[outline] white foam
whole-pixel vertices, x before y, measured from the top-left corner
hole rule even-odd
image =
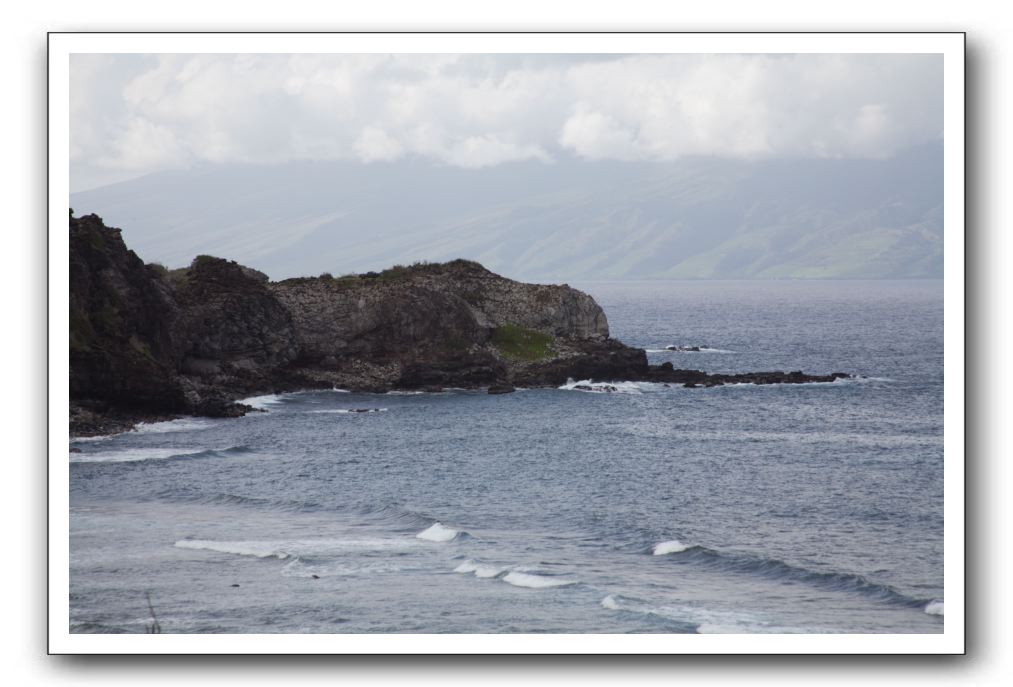
[[[934,600],[925,605],[924,611],[926,614],[944,616],[944,601]]]
[[[281,395],[277,394],[270,394],[266,395],[255,396],[239,400],[238,403],[245,404],[257,409],[265,410],[270,406],[276,405],[281,402]]]
[[[174,542],[177,548],[196,550],[205,550],[237,555],[264,558],[272,557],[284,560],[301,556],[337,556],[352,551],[401,550],[413,547],[413,543],[398,539],[332,539],[273,541],[256,540],[250,541],[230,541],[186,539]]]
[[[71,443],[83,443],[103,441],[119,436],[119,434],[112,434],[108,435],[99,435],[84,437],[72,437],[70,440]]]
[[[539,589],[556,587],[576,584],[577,580],[521,572],[514,570],[505,575],[502,579],[509,584],[520,587]]]
[[[457,573],[472,573],[475,577],[482,578],[492,578],[496,577],[503,572],[503,569],[490,565],[480,563],[468,558],[453,570]]]
[[[438,521],[425,530],[417,534],[415,538],[436,542],[447,542],[452,540],[459,535],[459,531],[445,526]]]
[[[654,546],[653,555],[658,556],[682,552],[690,548],[691,547],[677,540],[670,540],[658,543]]]
[[[281,559],[289,558],[290,554],[279,549],[277,542],[239,541],[179,540],[175,542],[174,546],[182,549],[207,550],[224,553],[261,558],[275,557]]]
[[[331,390],[336,393],[352,393],[348,390],[335,387]]]
[[[387,395],[400,396],[408,396],[421,395],[427,393],[423,391],[411,390],[393,390],[386,392]]]
[[[137,424],[133,431],[140,433],[165,433],[181,431],[190,431],[206,429],[212,427],[214,422],[206,419],[188,418],[181,418],[167,421]]]
[[[639,394],[646,390],[661,386],[654,383],[642,383],[626,381],[614,382],[598,382],[590,380],[585,380],[575,381],[571,378],[557,389],[564,390],[579,391],[589,393],[614,393]]]
[[[93,452],[70,453],[69,459],[71,463],[109,463],[167,459],[167,458],[193,456],[208,450],[220,450],[218,449],[191,449],[169,448],[127,448],[127,449]]]
[[[609,595],[604,597],[600,603],[603,608],[610,610],[620,610],[621,608],[613,595]]]
[[[478,565],[473,559],[468,559],[464,561],[454,569],[454,573],[464,573],[462,574],[473,573],[477,569]]]

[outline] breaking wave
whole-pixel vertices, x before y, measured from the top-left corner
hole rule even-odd
[[[502,577],[503,581],[514,586],[536,589],[550,588],[577,584],[577,580],[560,577],[518,571],[514,570]]]
[[[613,393],[640,394],[644,391],[660,385],[653,383],[645,383],[625,381],[615,382],[599,382],[588,379],[586,380],[575,381],[571,378],[564,384],[559,386],[558,389],[563,390],[577,391],[593,393]]]
[[[503,573],[505,569],[490,565],[480,563],[471,559],[467,559],[454,569],[454,572],[463,574],[472,573],[475,577],[482,578],[494,578]]]
[[[441,522],[436,522],[426,529],[414,536],[419,539],[436,542],[447,542],[452,541],[462,535],[462,532],[445,526]]]
[[[136,425],[133,431],[144,434],[151,433],[165,433],[183,431],[192,431],[206,429],[215,425],[214,421],[208,419],[192,418],[180,418],[167,421],[147,423],[142,422]]]
[[[476,578],[489,579],[497,579],[513,586],[534,589],[542,589],[574,585],[580,583],[575,578],[533,572],[530,568],[522,567],[513,568],[501,567],[480,562],[473,559],[466,559],[454,569],[454,573],[465,574],[473,574]]]
[[[924,610],[925,614],[943,616],[944,614],[944,602],[939,600],[932,600],[925,606]]]
[[[687,550],[692,547],[677,540],[671,540],[658,543],[653,547],[653,555],[657,556],[661,556],[674,553],[679,553]]]
[[[279,394],[268,394],[241,399],[236,403],[244,404],[260,410],[266,410],[271,406],[277,405],[282,402],[282,396]]]

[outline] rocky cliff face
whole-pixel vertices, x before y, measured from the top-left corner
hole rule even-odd
[[[199,255],[187,269],[170,271],[143,263],[124,243],[118,229],[106,227],[97,215],[70,220],[71,396],[82,432],[95,415],[179,413],[234,415],[244,412],[231,401],[246,394],[333,385],[362,390],[557,382],[571,374],[616,373],[626,368],[647,369],[644,354],[609,339],[606,314],[588,295],[566,286],[524,284],[497,276],[476,263],[460,260],[438,265],[419,265],[333,279],[329,276],[270,283],[265,275],[228,260]]]
[[[88,398],[116,404],[129,404],[137,408],[172,412],[186,410],[182,390],[171,378],[178,358],[178,346],[173,334],[180,314],[170,287],[160,280],[155,269],[146,265],[126,247],[118,229],[105,227],[100,218],[92,215],[78,219],[70,218],[70,398]]]
[[[416,265],[336,278],[327,275],[271,283],[264,274],[227,260],[199,255],[188,268],[170,271],[156,265],[145,265],[124,243],[118,229],[106,227],[97,215],[70,219],[70,384],[72,432],[79,434],[115,432],[141,419],[181,413],[235,417],[250,409],[233,401],[251,394],[333,386],[362,391],[488,386],[495,394],[517,386],[559,385],[569,379],[644,380],[700,386],[742,381],[795,383],[832,380],[796,373],[764,373],[722,377],[664,366],[648,367],[646,353],[610,338],[606,315],[590,296],[567,286],[524,284],[501,277],[468,260]]]
[[[354,388],[364,374],[370,381],[367,386],[390,384],[409,386],[451,384],[456,380],[463,385],[506,381],[528,363],[559,357],[581,348],[594,348],[608,339],[608,325],[604,312],[590,296],[566,286],[523,284],[495,275],[476,263],[459,259],[450,263],[392,268],[381,273],[288,280],[269,286],[293,316],[302,367],[313,370],[316,377]],[[517,336],[538,336],[545,344],[536,351],[507,350],[497,335],[509,330]]]

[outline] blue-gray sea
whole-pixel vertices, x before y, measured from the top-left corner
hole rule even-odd
[[[858,281],[690,282],[578,283],[605,308],[614,337],[649,350],[651,362],[722,372],[772,370],[857,373],[860,379],[808,385],[734,386],[700,389],[629,383],[600,394],[571,388],[522,390],[505,396],[460,390],[421,394],[374,394],[320,391],[254,399],[267,412],[236,419],[180,419],[112,437],[71,442],[82,451],[70,454],[70,616],[72,632],[143,632],[151,620],[147,592],[163,632],[188,633],[632,633],[936,633],[943,629],[943,310],[941,281]],[[666,352],[667,345],[703,346],[702,352]]]

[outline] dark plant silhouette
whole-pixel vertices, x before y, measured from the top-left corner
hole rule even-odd
[[[157,619],[151,600],[149,592],[145,592],[148,607],[153,621],[150,625],[146,625],[145,628],[147,634],[157,634],[161,633],[161,627]]]

